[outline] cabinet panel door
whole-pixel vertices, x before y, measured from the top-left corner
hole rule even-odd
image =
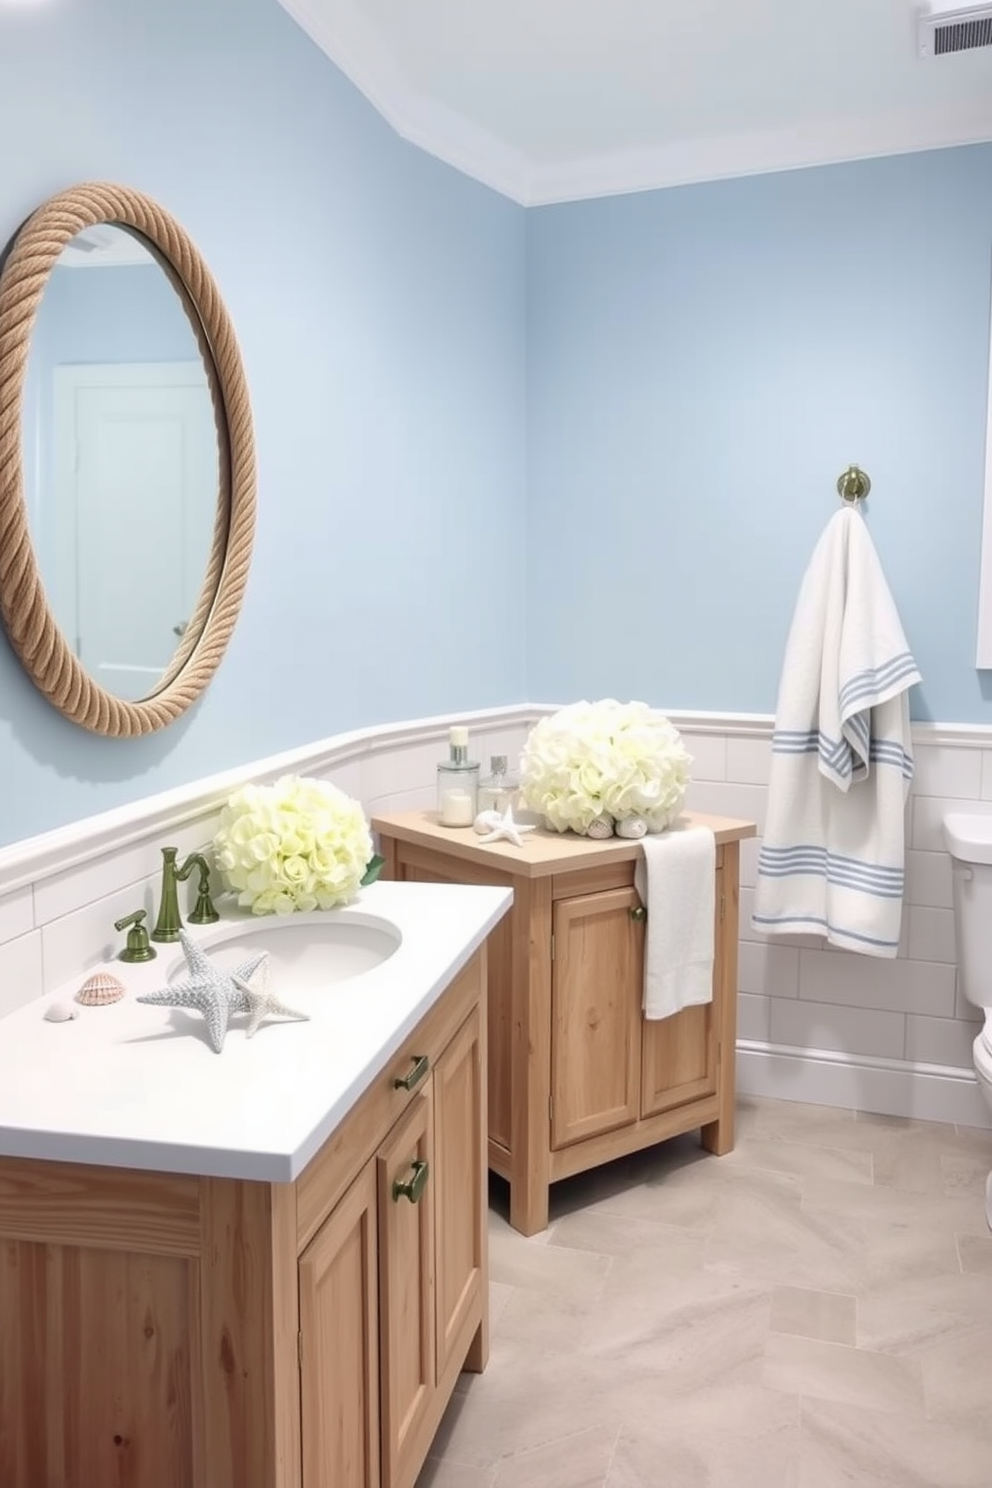
[[[380,1249],[380,1350],[382,1361],[382,1483],[387,1488],[406,1476],[407,1454],[416,1443],[419,1424],[431,1403],[435,1380],[435,1352],[433,1184],[433,1076],[381,1147],[376,1158]],[[401,1185],[413,1192],[408,1198]]]
[[[301,1396],[304,1488],[327,1488],[338,1484],[356,1488],[379,1488],[379,1442],[377,1206],[375,1164],[370,1160],[300,1257]]]
[[[640,1035],[643,988],[643,930],[630,914],[641,903],[633,887],[558,900],[553,911],[554,958],[552,984],[552,1148],[557,1148],[635,1121],[639,1113]]]
[[[658,1020],[644,1020],[642,1035],[641,1115],[646,1117],[714,1093],[717,1087],[717,1010],[715,1002],[686,1008],[669,1018]],[[715,932],[713,998],[721,996],[719,971],[722,952],[722,868],[716,872],[715,902]]]
[[[435,1218],[437,1330],[437,1376],[440,1380],[446,1370],[457,1335],[478,1297],[484,1272],[484,1248],[486,1241],[480,1197],[486,1186],[486,1157],[481,1119],[484,1071],[482,1061],[480,1011],[475,1008],[437,1063],[434,1075],[434,1141],[436,1160]]]
[[[0,1483],[5,1488],[92,1488],[111,1484],[126,1488],[190,1488],[199,1478],[192,1424],[191,1333],[195,1332],[196,1275],[188,1257],[0,1239]]]

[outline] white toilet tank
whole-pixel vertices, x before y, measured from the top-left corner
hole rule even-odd
[[[976,1006],[992,1010],[992,814],[949,813],[943,820],[945,843],[952,858],[954,914],[958,964],[963,994]]]

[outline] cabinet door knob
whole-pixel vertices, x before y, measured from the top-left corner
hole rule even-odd
[[[631,919],[637,922],[642,922],[646,920],[647,912],[644,906],[640,905],[630,909],[630,915]]]
[[[401,1197],[407,1198],[411,1203],[416,1204],[422,1196],[429,1176],[429,1165],[427,1161],[416,1160],[411,1163],[412,1176],[408,1180],[394,1179],[392,1187],[392,1197],[394,1202],[398,1202]]]
[[[429,1057],[425,1055],[420,1056],[411,1056],[413,1060],[413,1066],[406,1076],[399,1076],[393,1078],[393,1089],[403,1089],[411,1092],[427,1074],[430,1067]]]

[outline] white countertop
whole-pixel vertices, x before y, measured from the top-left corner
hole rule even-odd
[[[128,996],[111,1006],[79,1009],[79,1018],[61,1024],[44,1020],[43,1011],[53,1001],[69,1002],[92,968],[53,994],[35,1000],[0,1021],[0,1155],[17,1156],[275,1182],[294,1180],[507,910],[513,894],[506,888],[408,882],[378,882],[363,890],[356,904],[327,913],[342,918],[374,914],[392,922],[403,936],[399,949],[379,966],[333,986],[301,993],[289,986],[277,988],[284,1001],[311,1015],[309,1022],[266,1022],[250,1040],[244,1035],[244,1017],[234,1017],[221,1055],[210,1049],[199,1013],[137,1003],[136,996],[166,986],[170,964],[183,953],[178,945],[158,946],[157,960],[135,965],[116,961],[105,966],[126,985]],[[218,927],[187,927],[193,936],[209,934]],[[240,911],[235,917],[243,924],[262,922]]]

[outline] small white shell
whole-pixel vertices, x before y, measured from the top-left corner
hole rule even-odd
[[[588,837],[595,840],[603,840],[613,836],[614,830],[613,819],[608,816],[601,816],[593,820],[589,825],[586,831]]]
[[[47,1006],[43,1014],[45,1020],[55,1023],[59,1023],[79,1018],[78,1010],[63,1002],[53,1002]]]
[[[485,810],[477,815],[473,824],[474,829],[477,834],[482,835],[494,830],[499,826],[502,820],[502,813],[492,810]]]
[[[121,1000],[126,995],[126,990],[122,982],[110,972],[96,972],[84,982],[75,995],[75,999],[79,1004],[89,1006],[107,1005]]]
[[[644,817],[635,815],[620,821],[616,823],[616,835],[622,838],[631,839],[639,839],[645,836],[647,832],[647,824]]]

